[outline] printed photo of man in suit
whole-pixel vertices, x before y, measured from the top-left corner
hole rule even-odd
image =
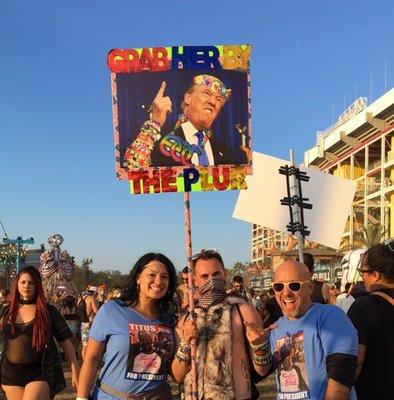
[[[136,138],[126,150],[124,156],[124,167],[128,169],[167,166],[206,166],[227,165],[236,163],[229,146],[222,140],[217,140],[211,127],[216,118],[231,95],[231,89],[226,88],[224,83],[216,77],[206,74],[195,75],[192,83],[185,91],[181,105],[182,112],[173,128],[166,126],[167,117],[172,111],[173,103],[170,97],[165,94],[167,83],[163,80],[152,103],[149,121],[145,122]]]

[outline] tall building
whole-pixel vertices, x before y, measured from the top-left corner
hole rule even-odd
[[[394,237],[394,154],[393,150],[394,142],[394,89],[391,89],[367,107],[366,98],[359,98],[343,113],[335,124],[323,132],[317,132],[317,145],[304,153],[304,166],[315,167],[327,173],[357,181],[357,189],[348,220],[342,238],[341,246],[352,244],[360,244],[361,231],[363,227],[372,224],[379,224],[385,228],[385,237]]]
[[[289,243],[290,236],[286,234],[267,228],[254,224],[252,224],[252,263],[259,267],[263,267],[269,264],[270,257],[273,251],[283,251],[288,250],[291,245],[292,247],[292,242]]]
[[[357,181],[357,190],[342,238],[341,247],[351,244],[359,245],[362,228],[369,224],[381,224],[385,229],[385,237],[394,237],[394,106],[394,87],[368,106],[366,98],[359,98],[338,118],[337,122],[322,132],[317,132],[316,145],[305,152],[303,164],[308,167],[313,167],[327,173]],[[289,250],[293,248],[288,241],[289,236],[257,225],[252,225],[252,262],[257,266],[263,266],[275,252]]]

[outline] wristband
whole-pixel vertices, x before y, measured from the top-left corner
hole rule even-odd
[[[262,366],[270,364],[272,360],[272,357],[270,353],[267,354],[263,356],[261,356],[253,355],[253,361],[254,361],[256,365]]]
[[[147,121],[147,125],[154,129],[155,129],[159,134],[161,130],[161,126],[155,121],[151,119]]]
[[[268,339],[266,341],[260,344],[256,345],[250,343],[251,348],[253,352],[259,355],[266,353],[270,351],[270,345]]]
[[[177,360],[185,362],[189,362],[191,358],[191,348],[183,341],[181,341],[176,354],[175,357]]]
[[[143,125],[137,137],[133,142],[126,150],[124,156],[124,166],[129,169],[142,168],[147,168],[151,166],[151,153],[153,150],[155,144],[161,137],[160,131],[160,127],[155,121],[147,120]]]
[[[88,400],[88,398],[86,397],[77,397],[76,400]]]
[[[190,346],[186,340],[182,339],[179,345],[179,347],[181,347],[188,350],[185,351],[189,352],[190,350]]]
[[[265,347],[269,347],[269,341],[267,338],[263,343],[255,345],[255,344],[250,343],[251,348],[254,350],[259,350],[264,348]]]
[[[257,365],[261,366],[266,365],[271,363],[272,359],[269,342],[267,339],[266,341],[261,344],[257,345],[250,344],[252,349],[252,354],[253,360]]]

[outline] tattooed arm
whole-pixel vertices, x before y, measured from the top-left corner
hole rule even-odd
[[[184,317],[180,319],[176,328],[176,341],[177,351],[174,359],[172,363],[172,375],[174,379],[178,384],[184,381],[186,375],[190,368],[190,343],[192,339],[197,337],[197,329],[195,323],[189,319]]]

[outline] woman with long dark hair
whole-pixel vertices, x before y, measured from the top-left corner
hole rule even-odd
[[[33,267],[25,267],[17,274],[11,292],[10,304],[2,310],[0,317],[0,348],[1,370],[0,376],[1,386],[8,400],[48,400],[53,398],[55,394],[64,389],[66,385],[54,337],[63,349],[68,360],[71,364],[72,376],[72,384],[76,387],[78,383],[78,365],[73,347],[69,339],[72,335],[65,321],[56,308],[46,303],[39,271]]]
[[[149,400],[169,400],[173,398],[166,378],[171,364],[174,345],[173,329],[176,322],[176,306],[173,299],[176,287],[176,273],[173,263],[165,256],[159,253],[147,253],[138,260],[130,273],[128,280],[119,299],[109,301],[102,306],[93,321],[85,357],[81,371],[78,389],[78,399],[83,400],[87,399],[100,365],[100,360],[104,361],[99,378],[89,398],[96,400],[115,400],[128,398],[133,395]]]

